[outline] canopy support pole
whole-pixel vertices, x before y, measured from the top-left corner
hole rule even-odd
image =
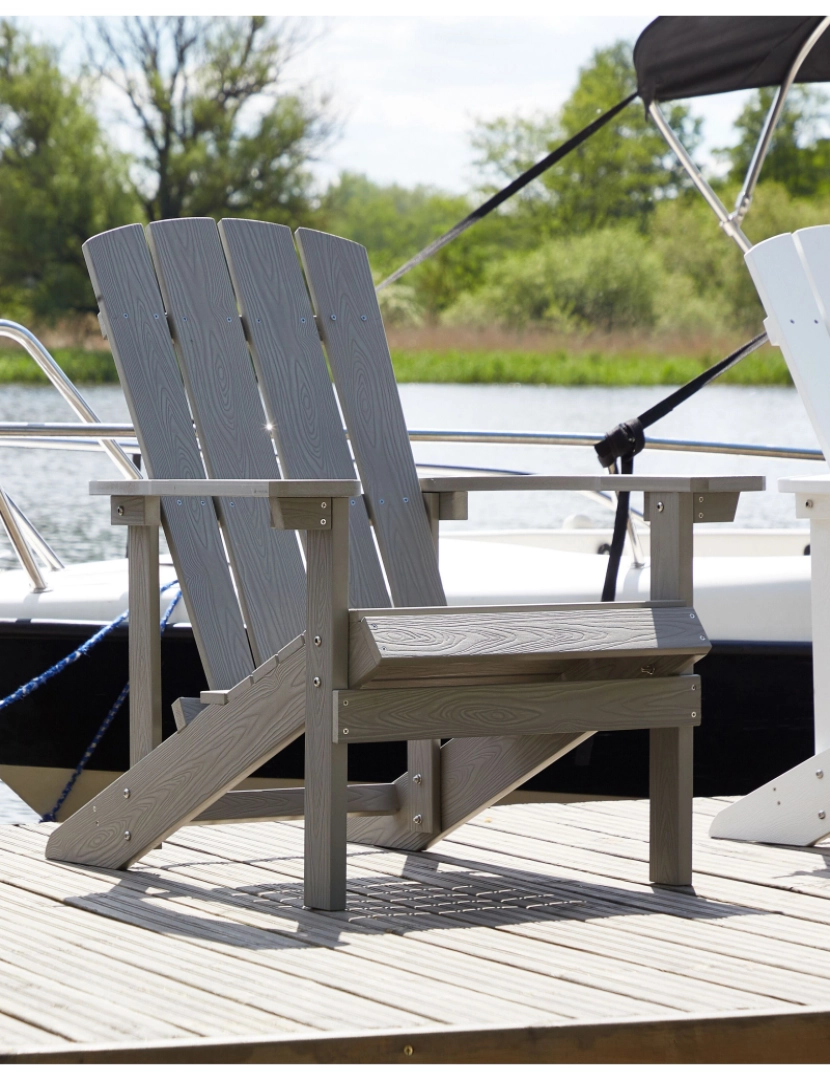
[[[732,218],[719,198],[697,168],[685,148],[672,130],[655,101],[648,106],[648,111],[658,129],[699,191],[716,215],[724,232],[734,240],[744,254],[751,249],[752,244],[742,231],[739,224]]]
[[[761,169],[768,152],[774,132],[781,116],[786,99],[802,65],[830,23],[830,17],[824,17],[802,46],[779,89],[767,116],[762,134],[758,141],[741,191],[737,198],[731,219],[740,224],[749,209]]]

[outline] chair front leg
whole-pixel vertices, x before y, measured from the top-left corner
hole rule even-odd
[[[693,727],[652,729],[650,733],[650,879],[659,885],[689,886],[692,880],[693,752]],[[690,493],[651,493],[647,496],[651,533],[651,600],[675,600],[693,606],[693,497]]]
[[[348,687],[349,581],[349,499],[337,498],[320,502],[320,527],[307,529],[307,657],[304,814],[305,820],[304,902],[307,907],[329,910],[343,910],[346,902],[347,744],[333,742],[334,691]]]
[[[129,666],[130,766],[134,765],[162,742],[159,549],[160,499],[156,496],[114,496],[111,500],[111,519],[113,524],[128,525],[127,547],[129,580]]]

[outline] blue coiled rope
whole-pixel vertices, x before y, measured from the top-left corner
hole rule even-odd
[[[128,620],[129,614],[128,609],[106,626],[102,628],[78,648],[59,661],[42,674],[34,678],[0,701],[0,710],[18,702],[46,683],[66,668],[87,654],[102,640],[118,627]],[[55,821],[56,816],[129,693],[129,681],[119,694],[60,795],[54,807],[40,819],[45,822]],[[160,623],[160,633],[164,632],[174,609],[181,596],[180,587],[166,609]],[[162,595],[179,581],[175,579],[162,587],[160,591]]]

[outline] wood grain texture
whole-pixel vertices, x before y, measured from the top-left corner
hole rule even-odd
[[[280,478],[279,472],[215,222],[206,218],[162,221],[148,226],[149,241],[174,337],[208,476],[227,479]],[[296,535],[271,530],[268,507],[258,500],[220,498],[220,512],[255,661],[261,663],[303,630],[305,585],[303,566]]]
[[[649,678],[500,686],[381,690],[348,690],[335,694],[334,738],[343,742],[370,742],[396,739],[463,738],[485,735],[553,734],[562,732],[627,730],[699,724],[701,679],[693,675],[661,679]]]
[[[348,431],[394,604],[446,604],[437,558],[437,529],[434,533],[423,501],[366,251],[359,245],[323,233],[302,229],[295,234],[316,313],[318,330],[325,345],[340,404]],[[430,749],[426,747],[411,751],[419,759],[425,796],[431,806],[438,800],[434,788],[437,781],[429,771]]]
[[[395,612],[360,618],[353,614],[350,653],[350,684],[354,686],[380,679],[456,678],[463,675],[491,675],[495,681],[500,675],[564,671],[567,661],[638,657],[644,664],[659,656],[694,657],[707,653],[710,644],[692,608],[640,608],[599,604],[572,610],[568,606],[540,611],[505,611],[498,608],[490,612],[445,614],[439,610],[420,615],[399,615]]]
[[[218,227],[247,334],[261,392],[279,454],[281,469],[286,477],[301,479],[354,478],[355,472],[290,229],[275,224],[244,219],[224,219]],[[350,601],[353,606],[388,606],[389,599],[363,501],[356,496],[351,504],[350,537]]]
[[[761,491],[765,489],[765,478],[761,476],[713,476],[709,477],[689,476],[612,475],[604,473],[583,475],[548,475],[536,474],[524,476],[487,475],[483,476],[447,475],[420,478],[421,490],[427,492],[452,492],[546,490],[565,490],[671,492],[726,492]]]
[[[129,672],[130,764],[134,765],[162,742],[161,659],[159,555],[158,525],[129,525],[128,530],[128,556],[129,634],[128,638]]]
[[[479,813],[483,808],[492,804],[589,738],[593,731],[554,735],[508,736],[448,740],[441,748],[442,799],[441,806],[441,831],[430,836],[413,829],[409,811],[409,777],[406,773],[395,781],[402,811],[394,817],[374,820],[366,819],[349,822],[348,837],[351,842],[373,844],[416,851],[432,846]]]
[[[439,738],[424,739],[418,732],[417,737],[407,742],[407,773],[411,780],[408,790],[408,811],[413,829],[419,833],[435,834],[441,831],[441,795],[442,787],[441,764],[441,744]],[[341,727],[335,717],[335,733]]]
[[[214,478],[191,480],[99,480],[90,482],[90,493],[146,497],[172,495],[206,497],[221,496],[264,499],[279,498],[317,498],[359,496],[361,488],[357,480],[231,479]]]
[[[157,529],[161,527],[161,512],[159,497],[129,496],[111,498],[111,524],[128,526],[132,525],[153,526]]]
[[[656,882],[669,885],[690,885],[692,877],[693,781],[693,730],[677,729],[665,731],[651,730],[649,763],[650,821],[650,876]],[[694,503],[692,494],[666,493],[659,498],[663,510],[659,510],[655,501],[651,532],[651,599],[656,600],[679,600],[688,604],[693,603],[693,539]]]
[[[84,254],[106,327],[110,345],[139,442],[145,469],[152,479],[204,479],[205,473],[166,321],[164,306],[141,226],[133,225],[98,235],[84,245]],[[214,509],[209,499],[167,498],[162,502],[165,529],[209,686],[230,686],[252,668],[250,649],[229,571]]]
[[[296,236],[318,320],[365,493],[370,507],[393,601],[397,605],[446,603],[412,454],[366,251],[360,245],[312,230],[299,229]]]
[[[207,706],[198,698],[186,697],[182,697],[173,702],[172,709],[177,731],[185,727]]]
[[[310,530],[331,529],[329,510],[331,499],[285,498],[274,498],[269,501],[272,527],[279,529]]]
[[[533,1026],[524,1024],[483,1028],[440,1025],[389,1032],[330,1033],[311,1036],[276,1036],[150,1041],[77,1048],[73,1046],[10,1049],[0,1054],[0,1062],[11,1064],[175,1064],[204,1065],[258,1064],[403,1065],[412,1060],[423,1065],[524,1064],[640,1065],[645,1064],[826,1064],[830,1055],[830,1010],[801,1009],[738,1011],[724,1015],[619,1020]]]
[[[326,910],[342,910],[346,902],[347,746],[333,742],[332,733],[334,691],[348,686],[349,508],[347,499],[337,499],[331,507],[332,526],[330,531],[318,530],[307,533],[308,588],[307,595],[308,658],[306,683],[305,810],[304,903],[308,907]]]
[[[213,824],[264,821],[279,819],[303,819],[305,803],[305,788],[291,788],[250,789],[228,792],[195,818],[192,824]],[[381,784],[351,784],[347,786],[346,805],[348,814],[359,816],[378,816],[395,814],[399,810],[397,789],[392,783]]]
[[[223,707],[207,707],[191,723],[164,742],[52,833],[46,850],[46,859],[80,863],[100,867],[125,868],[191,819],[302,733],[305,717],[305,645],[300,638],[285,649],[272,673],[252,686],[248,694]],[[122,795],[125,787],[131,791],[128,800]]]

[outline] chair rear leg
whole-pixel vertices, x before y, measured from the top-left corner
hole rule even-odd
[[[650,735],[650,880],[659,884],[679,886],[691,885],[692,875],[693,741],[693,726],[675,728],[652,729]]]

